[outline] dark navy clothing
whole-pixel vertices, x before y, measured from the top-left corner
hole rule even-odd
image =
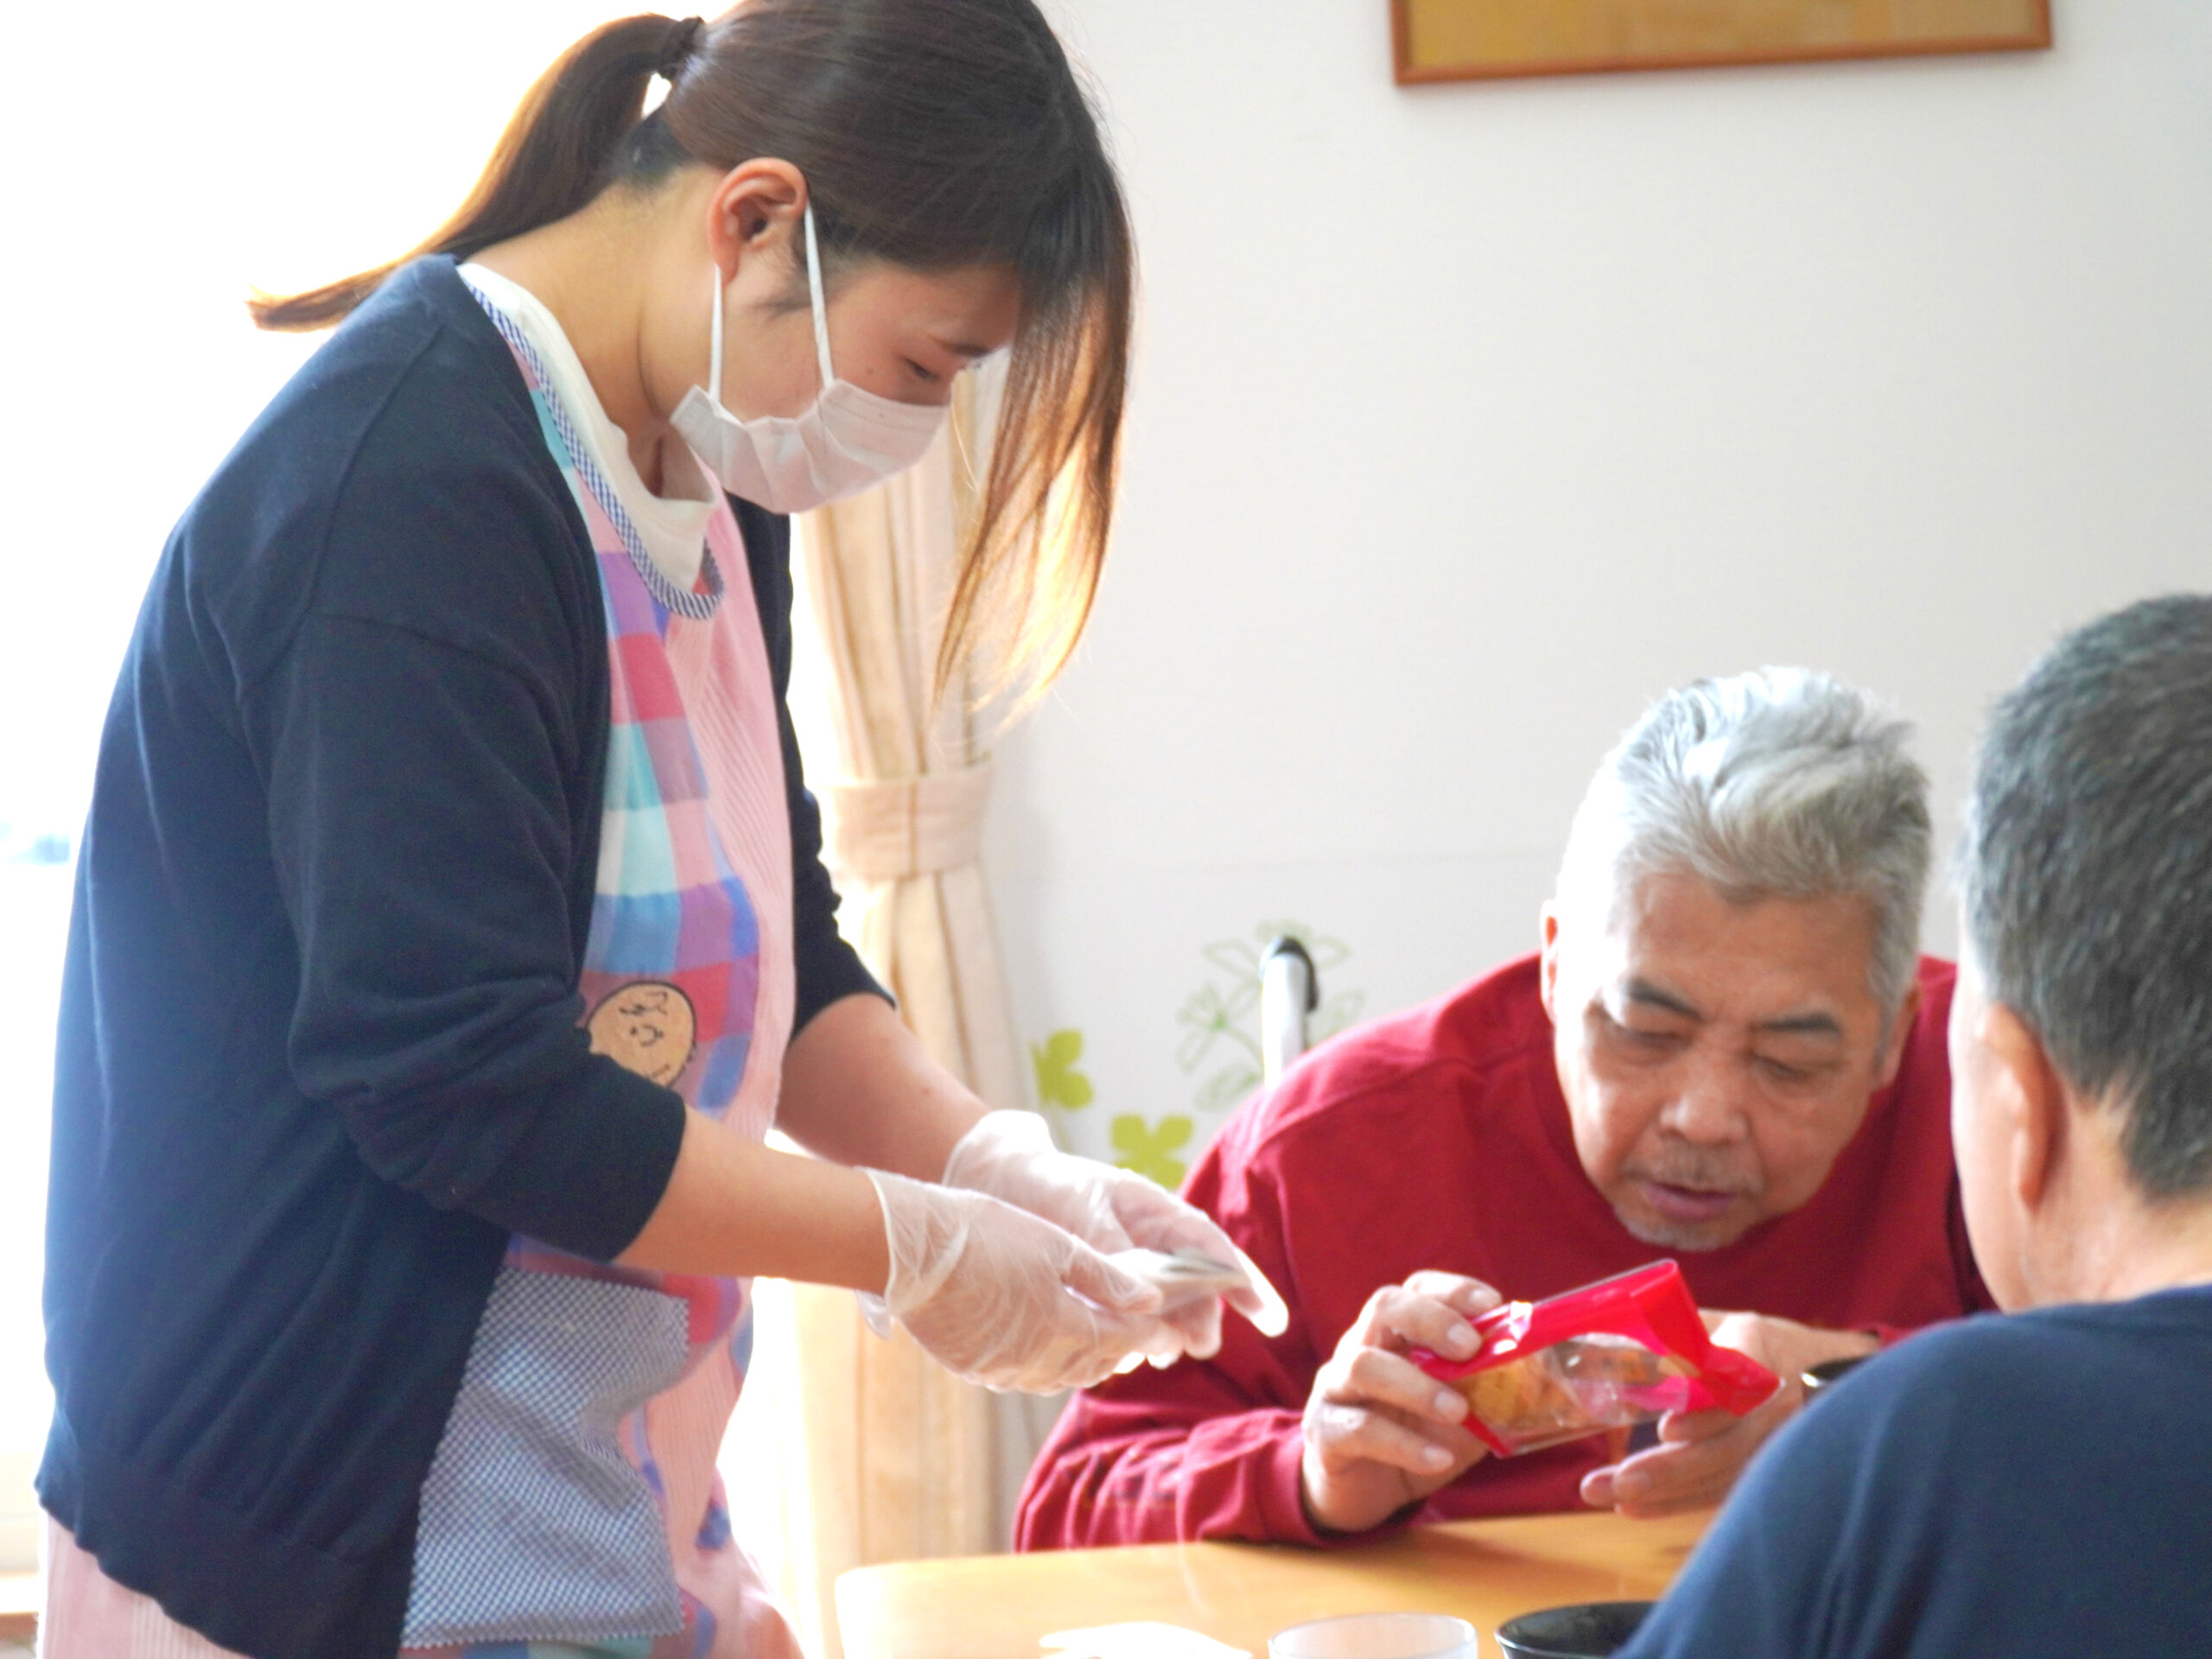
[[[1756,1459],[1673,1590],[1620,1659],[1960,1659],[1965,1656],[2090,1659],[2212,1655],[2212,1287],[2164,1292],[2131,1301],[1985,1316],[1920,1334],[1852,1373],[1813,1404]]]
[[[593,546],[507,347],[447,259],[425,259],[401,271],[306,364],[245,436],[178,524],[154,575],[109,713],[78,874],[57,1058],[45,1306],[56,1414],[39,1483],[42,1501],[111,1575],[224,1646],[276,1659],[391,1659],[409,1588],[418,1498],[497,1267],[513,1233],[604,1261],[628,1245],[661,1198],[683,1134],[681,1098],[588,1048],[576,986],[592,907],[609,727],[607,640]],[[835,903],[786,712],[782,723],[793,847],[798,1025],[841,995],[876,988],[835,930]],[[789,679],[791,594],[786,521],[736,502],[779,699]]]

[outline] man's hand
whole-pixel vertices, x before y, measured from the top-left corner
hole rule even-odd
[[[1585,1502],[1595,1508],[1612,1508],[1632,1518],[1650,1518],[1720,1503],[1754,1451],[1803,1405],[1802,1371],[1828,1359],[1871,1354],[1878,1344],[1867,1333],[1827,1331],[1756,1313],[1707,1312],[1703,1316],[1715,1342],[1754,1357],[1781,1378],[1781,1386],[1771,1398],[1740,1419],[1721,1410],[1670,1414],[1659,1423],[1660,1445],[1586,1476],[1580,1490]]]
[[[1304,1414],[1300,1492],[1308,1517],[1319,1530],[1344,1533],[1364,1531],[1452,1480],[1484,1454],[1486,1447],[1461,1425],[1468,1408],[1465,1397],[1426,1374],[1404,1356],[1407,1349],[1420,1345],[1454,1359],[1471,1357],[1479,1342],[1467,1319],[1499,1306],[1500,1294],[1480,1281],[1441,1272],[1422,1272],[1375,1293],[1316,1377]]]

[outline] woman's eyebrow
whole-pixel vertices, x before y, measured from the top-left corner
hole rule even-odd
[[[991,348],[974,344],[949,340],[931,334],[931,341],[950,353],[978,360],[991,354]]]

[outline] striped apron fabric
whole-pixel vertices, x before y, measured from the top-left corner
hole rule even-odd
[[[798,1651],[732,1532],[714,1459],[744,1380],[753,1329],[746,1281],[609,1268],[518,1236],[499,1275],[424,1493],[405,1647],[479,1659],[520,1659],[516,1643],[565,1643],[658,1659],[726,1659]],[[612,719],[600,868],[581,987],[593,1049],[678,1091],[694,1107],[755,1141],[771,1127],[794,1001],[789,828],[776,699],[749,582],[720,576],[747,569],[737,525],[725,502],[708,521],[708,554],[694,591],[677,590],[658,569],[529,341],[505,314],[486,303],[531,389],[546,442],[574,492],[597,556],[609,632]]]

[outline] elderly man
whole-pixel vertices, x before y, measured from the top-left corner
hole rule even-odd
[[[1539,956],[1511,963],[1428,1006],[1371,1025],[1318,1051],[1225,1128],[1191,1179],[1186,1196],[1214,1214],[1292,1302],[1293,1325],[1274,1341],[1234,1327],[1212,1360],[1119,1377],[1074,1400],[1031,1473],[1016,1523],[1020,1548],[1218,1537],[1324,1541],[1401,1522],[1597,1505],[1641,1516],[1718,1501],[1754,1447],[1800,1405],[1802,1369],[1988,1304],[1965,1243],[1948,1143],[1943,1030],[1952,970],[1915,955],[1930,836],[1923,775],[1904,751],[1905,728],[1860,694],[1822,676],[1777,670],[1677,690],[1654,706],[1606,759],[1574,821]],[[1462,1422],[1465,1404],[1404,1357],[1408,1347],[1471,1352],[1471,1317],[1505,1297],[1535,1300],[1663,1255],[1675,1255],[1719,1334],[1788,1378],[1779,1395],[1740,1421],[1717,1413],[1671,1417],[1644,1450],[1605,1436],[1509,1459],[1489,1459]]]
[[[2060,644],[1999,708],[1983,740],[1960,863],[1965,948],[1948,1038],[1957,1081],[1953,1124],[1971,1242],[2000,1304],[2018,1316],[1966,1321],[1853,1371],[1762,1457],[1675,1589],[1621,1659],[2094,1656],[2212,1655],[2212,1414],[2205,1406],[2212,1365],[2212,598],[2151,601],[2088,626]]]

